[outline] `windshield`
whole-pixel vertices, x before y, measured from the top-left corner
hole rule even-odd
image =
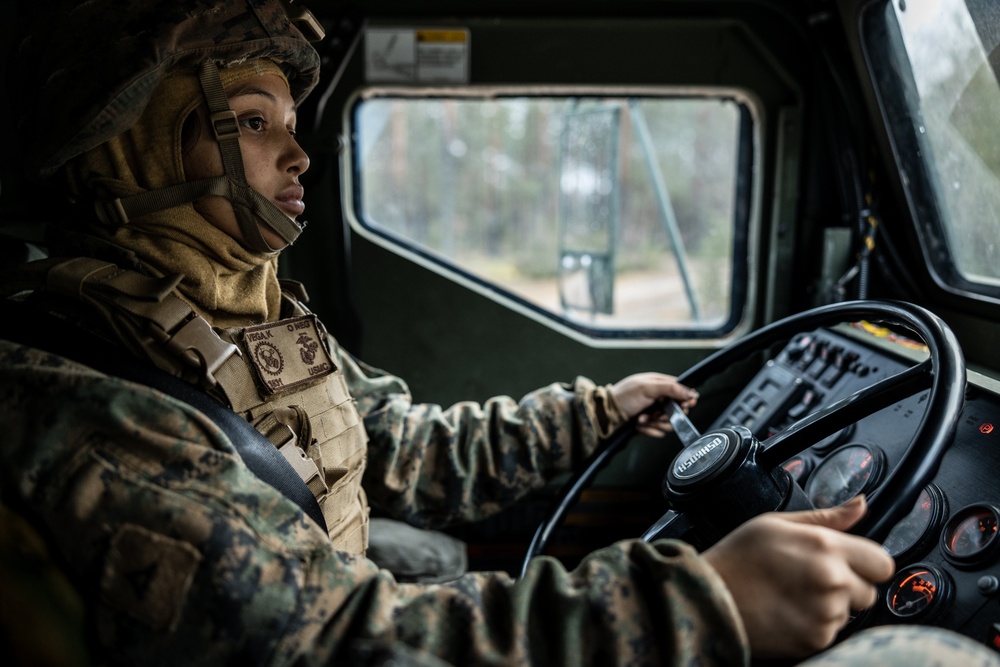
[[[947,288],[969,294],[1000,297],[1000,165],[1000,89],[996,70],[1000,57],[1000,4],[993,0],[894,0],[873,5],[865,17],[865,42],[881,102],[892,133],[891,137],[913,215],[918,220],[925,257],[940,283]]]

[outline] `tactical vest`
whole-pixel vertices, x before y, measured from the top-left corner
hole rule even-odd
[[[343,376],[332,359],[329,335],[317,317],[305,308],[302,287],[290,281],[282,282],[285,320],[248,327],[215,330],[173,291],[182,277],[151,278],[104,261],[88,258],[39,260],[18,271],[7,292],[43,289],[78,299],[97,313],[119,342],[160,369],[201,387],[245,418],[281,451],[318,500],[335,549],[363,554],[368,544],[368,504],[360,482],[366,465],[367,434]]]

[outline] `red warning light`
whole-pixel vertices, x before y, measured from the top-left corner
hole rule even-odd
[[[994,428],[993,424],[989,423],[983,423],[979,428],[980,432],[984,434],[988,434],[992,432]]]
[[[992,628],[989,633],[988,641],[987,643],[991,645],[996,649],[1000,649],[1000,624],[994,624]]]

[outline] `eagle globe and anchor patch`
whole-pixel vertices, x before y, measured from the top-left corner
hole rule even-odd
[[[321,340],[315,314],[244,328],[242,335],[242,342],[263,389],[270,395],[295,388],[331,374],[337,370]]]

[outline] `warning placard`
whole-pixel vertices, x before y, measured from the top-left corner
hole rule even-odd
[[[469,81],[469,50],[470,36],[467,29],[419,29],[373,28],[365,31],[365,79],[370,82],[465,83]]]

